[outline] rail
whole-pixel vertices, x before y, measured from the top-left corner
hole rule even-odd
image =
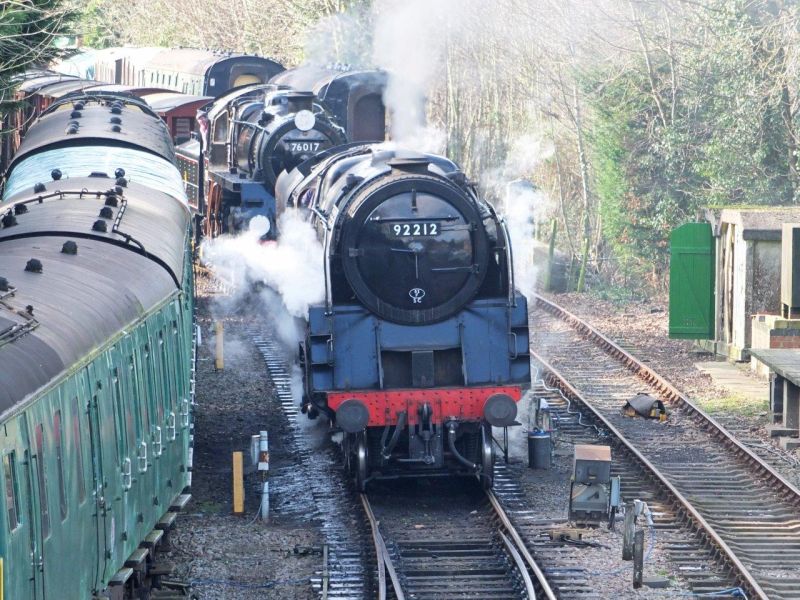
[[[565,322],[612,357],[619,361],[631,372],[651,385],[668,399],[684,409],[699,422],[703,428],[734,450],[736,454],[776,486],[775,492],[785,499],[795,504],[800,500],[800,491],[739,441],[719,423],[690,400],[665,379],[599,331],[572,313],[537,294],[534,301],[549,313]],[[748,568],[709,522],[660,470],[637,449],[601,411],[594,406],[551,364],[536,352],[531,351],[532,358],[540,363],[556,385],[585,407],[654,478],[678,505],[686,520],[712,545],[718,549],[721,558],[751,597],[765,600],[769,597]]]
[[[389,554],[384,540],[379,528],[379,523],[375,517],[366,494],[362,493],[360,497],[365,513],[369,521],[375,548],[378,579],[378,600],[386,600],[387,596],[387,584],[386,575],[388,574],[391,581],[394,593],[397,600],[405,600],[405,596],[400,583],[395,567]]]
[[[552,314],[560,318],[598,344],[609,354],[619,359],[632,372],[653,386],[666,397],[686,409],[711,426],[716,433],[735,448],[746,460],[756,466],[783,490],[782,497],[800,506],[800,490],[743,444],[721,424],[693,402],[663,377],[644,364],[599,331],[572,313],[539,295],[535,295],[535,302]]]
[[[494,492],[487,489],[486,494],[501,526],[505,531],[500,533],[504,542],[524,579],[530,600],[534,600],[538,597],[534,589],[530,574],[535,577],[543,595],[548,600],[556,600],[556,595],[536,561],[525,545],[524,541],[515,528]]]

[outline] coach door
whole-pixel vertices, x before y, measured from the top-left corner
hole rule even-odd
[[[35,479],[35,466],[29,450],[25,416],[20,416],[7,424],[3,429],[4,438],[2,445],[2,474],[5,493],[4,526],[0,530],[6,530],[3,563],[4,577],[8,598],[16,598],[15,591],[21,590],[27,591],[19,598],[37,600],[44,597],[40,526],[34,485]]]
[[[113,442],[113,438],[109,439],[105,431],[109,424],[104,422],[103,416],[99,405],[101,401],[97,394],[89,395],[91,389],[85,388],[83,397],[90,397],[88,404],[88,418],[90,434],[93,481],[93,495],[97,510],[97,546],[98,552],[96,573],[94,578],[95,585],[99,586],[107,579],[106,567],[108,559],[113,549],[113,508],[109,505],[113,500],[109,491],[106,471],[109,467],[108,451]],[[113,419],[110,424],[113,428]],[[88,381],[83,383],[88,386]]]

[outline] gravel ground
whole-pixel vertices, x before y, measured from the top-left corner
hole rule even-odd
[[[175,576],[190,583],[197,598],[231,600],[265,598],[304,600],[315,597],[309,579],[321,569],[321,539],[317,526],[306,518],[291,482],[296,460],[287,449],[286,423],[261,359],[244,332],[247,320],[236,314],[220,314],[225,324],[225,368],[221,371],[214,370],[211,310],[219,311],[219,305],[206,293],[201,278],[199,282],[198,321],[204,335],[198,361],[192,500],[185,512],[179,515],[170,559],[176,564]],[[258,479],[256,473],[245,476],[245,517],[232,515],[232,485],[231,452],[244,451],[247,466],[250,436],[266,429],[270,435],[271,520],[267,525],[254,519],[259,500],[255,492]]]
[[[628,598],[641,600],[662,599],[689,592],[689,588],[683,583],[676,565],[669,561],[665,547],[668,542],[687,542],[687,534],[681,530],[665,530],[645,529],[645,552],[644,579],[671,579],[670,588],[661,590],[644,587],[637,590],[632,589],[632,562],[622,561],[622,518],[619,514],[614,530],[609,530],[605,524],[598,527],[581,527],[584,541],[600,545],[595,547],[576,548],[572,554],[575,566],[585,569],[597,590],[602,590],[604,598]],[[549,530],[548,519],[557,527],[570,527],[568,520],[568,504],[570,481],[573,469],[574,444],[604,444],[593,436],[591,427],[577,437],[565,431],[559,433],[550,470],[531,470],[527,466],[527,443],[521,428],[516,428],[511,437],[509,471],[513,474],[530,499],[535,502],[537,522],[543,531]],[[525,400],[520,408],[520,421],[526,422],[531,408]]]

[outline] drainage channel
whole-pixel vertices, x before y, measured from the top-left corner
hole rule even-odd
[[[548,380],[562,389],[566,395],[585,405],[636,461],[661,492],[657,497],[667,500],[664,507],[697,531],[751,598],[800,598],[800,493],[795,487],[661,377],[583,321],[547,300],[538,297],[533,325],[535,357],[546,368]],[[625,402],[643,390],[669,405],[671,413],[666,423],[623,416],[621,409]],[[686,549],[676,545],[674,554],[679,557]]]

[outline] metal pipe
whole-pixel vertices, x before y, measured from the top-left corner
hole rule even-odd
[[[405,427],[407,416],[407,411],[401,411],[398,415],[398,419],[397,424],[388,444],[383,446],[381,454],[385,460],[389,460],[392,451],[398,442],[402,431]]]
[[[457,428],[457,422],[453,421],[449,421],[446,426],[448,431],[448,445],[451,452],[457,460],[472,470],[478,470],[478,465],[468,460],[459,453],[455,446],[455,435]]]

